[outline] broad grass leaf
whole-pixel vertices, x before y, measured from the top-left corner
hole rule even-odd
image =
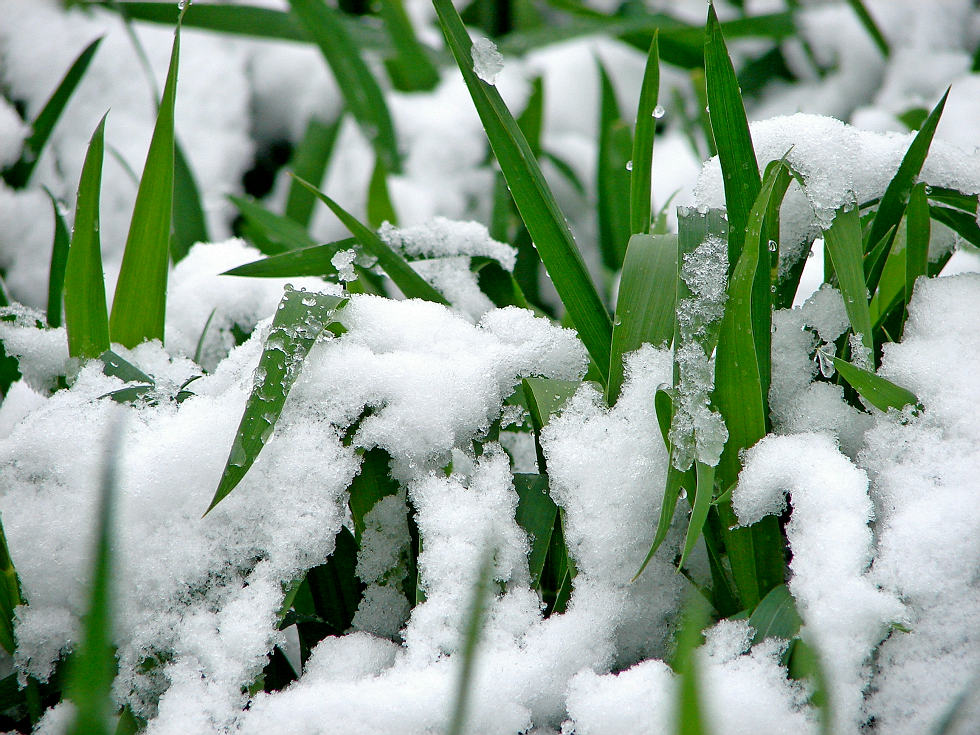
[[[863,263],[863,244],[860,217],[857,205],[846,205],[837,210],[832,224],[824,233],[824,240],[844,302],[853,333],[860,334],[863,344],[870,350],[874,349],[871,313],[869,308]]]
[[[749,618],[749,623],[753,630],[752,644],[758,643],[767,638],[776,638],[791,640],[799,631],[803,622],[797,611],[795,602],[786,585],[782,584],[773,588],[758,604]]]
[[[549,422],[552,416],[562,409],[567,402],[581,386],[581,382],[546,378],[525,378],[522,382],[522,387],[530,417],[535,440],[539,472],[546,473],[546,462],[540,442],[540,434],[542,430]]]
[[[681,620],[672,667],[679,676],[674,717],[674,735],[709,735],[712,731],[708,724],[702,689],[703,683],[699,672],[697,650],[702,641],[702,630],[711,622],[707,603],[701,597],[693,596],[687,606]]]
[[[651,231],[652,166],[657,108],[659,95],[660,73],[659,48],[658,44],[659,32],[655,30],[649,49],[640,92],[633,138],[631,175],[630,182],[630,234],[645,234]]]
[[[365,529],[365,517],[382,498],[397,494],[399,487],[397,482],[391,477],[389,469],[390,457],[385,450],[376,447],[364,452],[359,473],[350,484],[349,491],[349,505],[355,532],[355,537],[359,545]]]
[[[827,355],[833,362],[834,367],[847,382],[866,400],[881,411],[886,411],[890,409],[902,410],[906,406],[915,407],[919,405],[918,399],[914,393],[876,374],[837,357]]]
[[[519,498],[516,514],[516,522],[529,534],[530,546],[528,561],[532,588],[539,588],[553,534],[558,517],[558,507],[548,494],[548,476],[543,474],[528,474],[516,473],[513,477],[514,486]]]
[[[601,85],[599,131],[597,154],[597,213],[600,250],[604,265],[613,272],[621,269],[630,234],[630,202],[632,138],[628,125],[622,120],[613,84],[602,62],[597,60]]]
[[[250,199],[229,195],[228,199],[249,223],[260,230],[265,239],[285,252],[301,249],[310,248],[316,245],[316,241],[309,235],[304,227],[288,217],[276,214]]]
[[[289,251],[238,266],[223,273],[220,275],[272,278],[284,278],[310,276],[325,276],[335,274],[337,270],[330,260],[339,251],[349,249],[357,244],[356,238],[346,238],[335,242],[321,245],[314,245]]]

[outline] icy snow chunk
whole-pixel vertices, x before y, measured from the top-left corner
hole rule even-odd
[[[46,404],[45,397],[35,391],[22,379],[12,384],[0,403],[0,439],[4,438],[10,434],[19,422],[28,417],[32,413]]]
[[[388,640],[361,632],[356,632],[341,637],[329,636],[320,641],[314,648],[303,672],[303,683],[353,681],[368,676],[376,676],[393,664],[400,646]]]
[[[18,358],[20,371],[28,385],[34,390],[45,393],[54,390],[59,376],[65,376],[69,370],[69,361],[67,335],[64,327],[52,329],[47,327],[42,312],[17,304],[6,307],[0,308],[0,339],[7,354]]]
[[[17,111],[4,97],[0,96],[0,169],[4,169],[17,161],[20,156],[24,141],[31,131],[29,125],[23,121]]]
[[[419,225],[398,228],[385,221],[379,230],[379,235],[385,243],[392,247],[401,249],[406,255],[418,257],[433,258],[459,256],[482,257],[495,259],[505,270],[512,271],[516,261],[516,248],[492,239],[486,227],[482,223],[471,221],[454,221],[439,216]]]
[[[673,670],[662,661],[652,658],[616,675],[600,675],[588,670],[577,674],[569,684],[568,708],[572,730],[577,735],[619,735],[623,733],[650,734],[670,732],[676,689]]]
[[[807,299],[804,308],[805,317],[808,325],[814,328],[824,343],[833,343],[850,325],[842,295],[838,290],[828,284],[823,284],[818,290]]]
[[[331,260],[331,264],[337,271],[339,281],[349,282],[357,278],[353,265],[357,255],[353,249],[339,251],[332,256]]]
[[[497,76],[503,68],[503,57],[498,50],[494,42],[483,36],[479,36],[474,39],[471,51],[474,71],[480,79],[489,84],[494,84]]]

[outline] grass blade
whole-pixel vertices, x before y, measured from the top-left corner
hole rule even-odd
[[[14,656],[15,644],[13,628],[14,610],[24,602],[18,576],[10,555],[1,519],[0,522],[0,645],[10,656]]]
[[[471,41],[451,0],[433,0],[448,44],[462,73],[493,150],[522,218],[560,297],[589,353],[606,381],[610,362],[611,320],[579,252],[566,220],[546,183],[531,149],[495,87],[480,80],[472,69]]]
[[[367,219],[370,226],[377,229],[386,221],[393,225],[397,225],[398,221],[389,193],[387,185],[387,174],[380,160],[376,160],[375,166],[373,170],[368,189],[366,208]]]
[[[174,113],[180,44],[180,23],[178,19],[166,81],[138,191],[112,306],[109,323],[111,339],[127,347],[134,347],[143,341],[157,339],[163,342],[174,191]]]
[[[385,450],[375,447],[364,453],[359,472],[349,487],[349,505],[355,532],[355,538],[359,544],[365,530],[365,517],[381,498],[397,494],[399,487],[397,482],[391,478],[389,470],[390,457]]]
[[[276,214],[266,209],[254,201],[246,198],[230,195],[228,199],[251,225],[257,228],[266,239],[286,252],[314,247],[316,243],[303,227],[288,217]]]
[[[881,241],[890,228],[897,226],[906,207],[912,189],[924,163],[949,94],[949,87],[930,113],[910,145],[895,175],[889,183],[882,197],[865,242],[865,250]]]
[[[271,278],[283,278],[309,276],[322,276],[335,274],[336,270],[330,259],[339,251],[349,249],[358,243],[353,237],[331,243],[301,248],[241,265],[225,272],[220,275]]]
[[[702,640],[702,631],[710,622],[709,612],[706,602],[698,597],[693,597],[688,605],[682,618],[674,660],[672,666],[681,679],[677,691],[674,731],[677,735],[708,735],[711,731],[707,723],[698,669],[697,650]]]
[[[782,584],[773,588],[758,604],[748,620],[754,632],[752,642],[757,643],[767,638],[778,638],[790,640],[797,634],[802,625],[802,620],[797,611],[795,602],[786,585]]]
[[[844,302],[853,333],[860,334],[863,344],[870,350],[874,350],[871,316],[867,298],[867,288],[865,282],[862,233],[859,210],[856,205],[846,205],[838,209],[830,227],[824,231],[824,239]]]
[[[921,183],[913,187],[906,212],[907,228],[905,255],[905,282],[901,333],[908,315],[908,306],[912,298],[915,281],[919,276],[928,276],[928,253],[931,231],[929,204],[925,192],[925,184]]]
[[[271,435],[290,390],[310,349],[320,335],[333,324],[335,315],[347,303],[344,298],[312,292],[300,291],[287,287],[276,313],[257,368],[255,382],[233,442],[227,462],[212,500],[205,515],[236,487],[253,463]]]
[[[179,142],[175,139],[174,144],[174,187],[173,210],[173,240],[171,244],[171,256],[175,263],[184,258],[194,244],[211,242],[198,187],[192,170]]]
[[[527,378],[522,380],[522,386],[531,420],[532,428],[534,433],[539,472],[546,474],[546,462],[540,442],[540,434],[542,430],[549,422],[551,417],[561,409],[580,387],[581,382],[542,378]]]
[[[68,253],[64,283],[65,321],[68,338],[69,354],[73,357],[96,357],[109,348],[109,331],[99,231],[99,205],[104,147],[105,115],[92,135],[83,165],[79,184],[72,240]]]
[[[297,177],[293,177],[330,208],[366,251],[377,259],[380,266],[407,298],[417,298],[442,304],[448,305],[448,301],[426,281],[414,271],[404,258],[385,244],[376,233],[372,231],[343,209],[338,204],[307,182]]]
[[[684,546],[678,566],[682,568],[700,536],[710,509],[714,495],[714,485],[715,467],[696,461],[696,493],[687,531]]]
[[[330,68],[348,107],[387,170],[396,173],[400,172],[400,160],[395,131],[381,90],[361,56],[358,49],[336,11],[326,5],[323,0],[290,0],[290,7],[320,49]]]
[[[514,486],[519,498],[516,514],[516,521],[528,534],[531,542],[528,560],[532,588],[540,589],[542,575],[558,517],[558,507],[548,494],[548,476],[541,474],[524,474],[518,473],[513,476]]]
[[[651,221],[652,177],[652,162],[660,81],[659,54],[659,31],[655,30],[648,54],[640,93],[633,139],[631,176],[630,183],[630,234],[649,234]]]
[[[761,185],[758,166],[735,72],[713,4],[709,6],[704,49],[705,76],[709,115],[713,137],[718,151],[724,183],[727,212],[730,223],[729,244],[729,263],[734,265],[740,256],[747,220]]]
[[[854,11],[861,23],[885,58],[889,58],[890,54],[890,48],[888,43],[880,29],[861,0],[847,0],[849,4]]]
[[[930,216],[938,222],[947,226],[974,246],[980,248],[980,226],[978,226],[975,213],[969,213],[945,206],[930,206]]]
[[[380,0],[380,13],[388,32],[395,50],[395,57],[386,61],[386,67],[393,83],[396,88],[403,91],[424,91],[433,89],[439,83],[439,72],[426,50],[419,41],[401,0]]]
[[[297,176],[312,182],[321,182],[334,147],[340,127],[341,118],[330,124],[326,124],[312,117],[308,123],[303,138],[297,147],[291,164],[292,169]],[[306,228],[309,226],[316,198],[293,178],[290,183],[284,215]]]
[[[49,327],[60,327],[62,320],[62,301],[69,249],[70,237],[68,229],[60,210],[60,206],[57,200],[49,190],[45,187],[46,192],[52,204],[54,219],[54,234],[51,259],[49,270],[48,295],[46,314],[46,322]],[[103,304],[105,303],[103,286]]]
[[[658,346],[671,341],[674,332],[677,270],[677,236],[672,234],[654,235],[635,234],[630,239],[623,266],[613,330],[609,379],[606,389],[606,402],[612,406],[618,397],[624,374],[623,357],[638,348],[645,342]]]
[[[910,405],[914,407],[920,405],[918,400],[914,393],[897,385],[873,372],[866,370],[840,358],[823,353],[825,358],[832,360],[835,368],[846,381],[866,400],[881,411],[887,411],[891,408],[899,411]]]
[[[103,38],[102,35],[91,42],[79,55],[72,64],[53,93],[32,123],[32,133],[25,141],[20,159],[3,172],[3,178],[11,188],[21,188],[29,182],[35,167],[52,132],[72,95],[83,77]]]
[[[601,85],[601,90],[597,170],[597,212],[600,251],[606,268],[614,272],[621,269],[630,233],[630,180],[632,163],[630,159],[633,144],[629,128],[621,118],[614,87],[601,61],[597,61]]]

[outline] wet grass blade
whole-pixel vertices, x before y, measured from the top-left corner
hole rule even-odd
[[[65,323],[68,337],[69,353],[72,357],[96,357],[109,348],[109,331],[99,230],[100,224],[99,205],[104,147],[104,131],[106,116],[102,117],[91,138],[82,169],[78,191],[72,241],[69,248],[64,281]]]
[[[173,210],[173,240],[171,244],[171,256],[175,263],[184,258],[194,244],[210,242],[206,219],[201,201],[200,194],[193,172],[179,142],[175,138],[174,145],[174,187]]]
[[[928,252],[931,233],[930,212],[924,182],[913,187],[906,212],[907,230],[905,254],[905,277],[902,320],[900,332],[904,331],[904,325],[908,315],[908,306],[912,298],[915,282],[918,277],[928,275]]]
[[[358,122],[363,132],[387,170],[393,173],[400,173],[400,159],[395,130],[380,88],[339,16],[337,11],[327,6],[324,0],[290,0],[290,7],[322,52],[337,82],[348,108]]]
[[[709,115],[713,137],[718,151],[724,183],[727,212],[730,224],[729,245],[729,263],[734,265],[740,256],[747,220],[761,185],[757,161],[753,146],[734,68],[726,47],[720,24],[713,6],[709,5],[704,48],[705,76]]]
[[[949,87],[930,113],[910,145],[895,175],[889,183],[883,195],[865,241],[866,253],[870,246],[878,244],[890,229],[897,226],[905,210],[912,189],[915,184],[925,160],[949,94]]]
[[[316,241],[309,235],[304,227],[288,217],[273,213],[252,200],[229,194],[228,199],[251,225],[259,229],[266,240],[281,248],[286,252],[296,250],[310,248],[316,245]]]
[[[20,188],[26,186],[32,176],[34,169],[53,130],[71,97],[87,70],[103,38],[101,35],[94,40],[79,54],[31,125],[32,133],[25,141],[20,159],[3,172],[4,181],[12,188]]]
[[[365,530],[365,517],[382,498],[397,494],[399,487],[397,482],[391,478],[389,470],[390,456],[385,450],[375,447],[365,452],[362,459],[360,470],[349,487],[349,506],[355,532],[355,539],[359,542]]]
[[[291,164],[292,169],[297,176],[311,182],[321,182],[334,147],[342,118],[330,124],[325,124],[314,117],[309,120],[303,138],[296,148]],[[309,226],[316,198],[293,178],[290,183],[284,215],[306,228]]]
[[[235,267],[220,275],[272,278],[283,278],[307,276],[322,276],[335,274],[336,270],[330,259],[339,251],[349,249],[358,243],[353,237],[327,244],[311,246],[272,256]]]
[[[714,487],[715,467],[696,461],[696,493],[685,539],[684,546],[678,566],[682,568],[700,536],[708,515],[714,495]]]
[[[157,339],[163,342],[174,193],[174,113],[180,45],[180,24],[178,20],[166,81],[135,203],[109,321],[111,339],[127,347],[134,347],[144,341]]]
[[[15,649],[15,641],[13,629],[14,621],[14,610],[24,602],[18,576],[9,552],[1,519],[0,522],[0,646],[12,657]]]
[[[301,369],[303,361],[318,337],[333,323],[336,312],[346,304],[346,299],[318,293],[295,290],[287,287],[274,318],[255,376],[255,384],[249,397],[227,461],[213,498],[205,514],[212,509],[235,488],[252,465],[272,433],[288,394]]]
[[[451,0],[433,0],[444,34],[476,107],[493,150],[521,216],[559,295],[591,357],[601,372],[603,380],[607,379],[612,331],[609,315],[590,276],[567,223],[544,178],[531,149],[495,87],[484,82],[475,75],[471,54],[471,41]]]
[[[890,56],[890,48],[888,43],[880,29],[861,0],[847,0],[863,26],[886,59]]]
[[[439,83],[439,73],[429,54],[419,41],[404,7],[402,0],[380,0],[380,13],[388,32],[395,50],[395,57],[386,61],[386,66],[395,88],[404,91],[423,91],[432,89]]]
[[[773,588],[758,604],[749,619],[749,623],[753,630],[752,642],[757,643],[767,638],[778,638],[790,641],[799,631],[802,625],[802,620],[797,611],[795,602],[786,585],[782,584]]]
[[[621,269],[630,233],[630,190],[632,138],[628,127],[621,117],[614,87],[603,64],[597,60],[601,85],[599,132],[597,155],[597,213],[600,250],[604,264],[611,271],[615,272]]]
[[[52,204],[54,220],[54,233],[49,271],[47,308],[46,309],[46,322],[49,327],[60,327],[62,320],[62,302],[70,239],[68,228],[61,213],[59,203],[46,187],[44,188]],[[103,305],[104,301],[104,286],[103,288]]]
[[[624,374],[623,358],[626,354],[635,350],[645,343],[659,346],[670,342],[674,333],[677,269],[677,236],[672,234],[655,235],[634,234],[630,239],[622,270],[613,329],[609,378],[606,389],[606,402],[612,406],[618,397]]]
[[[382,241],[378,235],[361,223],[331,199],[307,182],[297,177],[293,177],[330,208],[368,253],[376,258],[380,266],[407,298],[417,298],[442,304],[448,305],[448,301],[434,288],[411,268],[406,260]]]
[[[846,205],[837,211],[830,227],[824,231],[824,239],[844,302],[853,333],[860,334],[863,344],[870,350],[874,350],[871,313],[869,308],[863,263],[863,246],[861,224],[859,211],[856,205]]]
[[[881,411],[892,409],[900,410],[909,405],[915,407],[920,404],[914,393],[897,385],[873,372],[866,370],[835,356],[825,355],[825,357],[832,360],[835,368],[846,381],[866,400]]]
[[[645,234],[650,232],[652,188],[652,162],[660,81],[659,52],[659,31],[655,30],[648,54],[639,99],[633,139],[631,176],[630,181],[630,234]]]
[[[530,546],[528,561],[532,588],[540,588],[542,574],[558,516],[558,507],[548,494],[548,476],[541,474],[524,474],[518,473],[513,476],[514,486],[519,498],[516,514],[516,522],[529,534]]]

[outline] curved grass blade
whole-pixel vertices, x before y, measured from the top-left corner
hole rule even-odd
[[[863,264],[863,246],[860,216],[857,206],[852,204],[838,209],[831,225],[824,233],[824,239],[844,302],[853,333],[860,334],[863,344],[870,350],[874,350],[871,314],[867,298],[867,289]]]
[[[658,40],[660,32],[655,30],[648,54],[639,99],[633,141],[630,186],[630,234],[645,234],[650,232],[651,220],[652,176],[652,162],[656,124],[656,111],[658,102],[660,77]]]
[[[606,402],[612,406],[618,398],[624,375],[623,357],[646,343],[658,346],[671,341],[674,331],[677,271],[677,236],[672,234],[660,235],[635,234],[630,239],[622,270],[613,329],[609,378],[606,390]]]
[[[291,165],[296,175],[308,181],[317,182],[322,181],[329,160],[340,128],[341,118],[330,124],[326,124],[312,117],[308,123],[302,140],[296,148]],[[309,226],[316,198],[306,189],[291,179],[285,210],[285,216],[301,225],[305,228]]]
[[[200,194],[193,172],[179,142],[175,138],[174,145],[174,187],[173,210],[173,240],[171,244],[171,256],[175,263],[184,258],[194,244],[210,242],[206,219],[201,201]]]
[[[870,245],[878,244],[892,227],[897,227],[908,202],[909,196],[924,163],[949,94],[949,87],[930,113],[908,148],[896,173],[889,183],[882,197],[865,241],[865,249],[867,253]]]
[[[46,322],[49,327],[60,327],[62,320],[62,302],[70,239],[69,231],[60,210],[60,206],[57,200],[50,191],[45,187],[46,192],[52,204],[54,219],[54,234],[48,284],[48,296],[46,312]]]
[[[407,261],[383,242],[377,234],[366,227],[331,199],[307,182],[294,175],[295,179],[329,207],[348,229],[366,251],[377,259],[380,266],[407,298],[418,298],[448,306],[448,301],[434,288],[411,268]]]
[[[451,0],[433,0],[445,36],[485,129],[492,148],[523,220],[560,297],[589,353],[602,374],[603,382],[607,379],[612,331],[611,320],[579,252],[566,220],[546,183],[531,149],[495,87],[480,80],[473,70],[471,51],[472,43]]]
[[[174,195],[174,113],[180,45],[180,23],[178,19],[166,81],[136,199],[112,306],[109,323],[111,339],[127,347],[134,347],[143,341],[158,339],[163,343],[168,271]]]
[[[684,565],[697,540],[700,536],[708,515],[714,495],[714,485],[715,467],[698,461],[695,463],[696,473],[696,493],[685,539],[684,546],[678,566],[678,570]]]
[[[332,243],[301,248],[241,265],[225,272],[220,275],[252,277],[279,278],[310,276],[322,276],[335,274],[336,270],[330,259],[339,251],[349,249],[358,243],[354,238],[346,238]]]
[[[513,483],[519,498],[516,514],[516,521],[529,536],[530,546],[528,561],[532,588],[539,590],[546,560],[559,515],[557,506],[548,494],[548,476],[541,474],[524,474],[518,473],[513,475]]]
[[[355,538],[359,544],[365,529],[365,517],[381,498],[397,494],[400,485],[389,475],[390,455],[383,449],[376,447],[365,452],[362,459],[360,470],[349,487],[349,505],[355,533]]]
[[[400,173],[400,159],[395,131],[381,90],[361,56],[359,50],[336,11],[326,5],[325,0],[289,0],[293,12],[319,47],[330,68],[348,107],[387,170],[393,173]]]
[[[333,324],[335,315],[346,303],[346,299],[314,292],[298,291],[287,287],[274,318],[255,376],[255,384],[249,397],[225,467],[212,500],[205,514],[211,510],[236,487],[253,463],[272,433],[288,394],[300,371],[304,360],[310,349],[322,332]]]
[[[99,204],[104,146],[104,131],[106,116],[102,117],[92,136],[82,169],[79,185],[72,239],[68,252],[64,283],[65,323],[68,337],[69,353],[72,357],[96,357],[109,348],[110,341],[99,231]]]
[[[856,14],[862,25],[871,37],[875,44],[886,59],[890,57],[890,47],[882,32],[861,0],[846,0]]]
[[[705,78],[710,122],[722,169],[728,218],[730,222],[729,245],[729,264],[735,264],[740,256],[748,217],[761,185],[758,166],[735,73],[713,5],[709,5],[704,48]]]
[[[0,521],[0,645],[10,656],[14,656],[15,642],[13,627],[14,611],[19,605],[24,604],[20,581],[10,555],[1,520]]]
[[[834,367],[847,382],[866,400],[881,411],[886,411],[890,409],[903,410],[906,405],[916,407],[920,405],[918,399],[915,394],[870,371],[866,370],[840,358],[822,353],[826,359],[832,359]]]
[[[904,329],[904,325],[908,315],[908,306],[912,298],[915,282],[918,277],[928,275],[928,252],[931,234],[930,213],[924,182],[913,187],[906,211],[907,231],[905,254],[905,283],[900,334]]]
[[[102,35],[92,41],[79,55],[72,64],[59,84],[31,125],[32,133],[25,141],[20,159],[3,172],[4,181],[12,188],[21,188],[29,182],[35,167],[52,132],[72,95],[83,77],[103,38]]]
[[[629,128],[621,117],[614,87],[602,62],[597,60],[601,87],[597,172],[597,213],[600,250],[604,265],[613,272],[621,269],[630,234],[630,181],[632,164],[630,160],[633,144]]]
[[[829,682],[827,678],[818,653],[812,644],[801,639],[796,641],[793,646],[788,668],[790,679],[808,679],[812,688],[810,703],[817,708],[819,716],[819,735],[833,735],[833,703],[830,697]]]
[[[288,217],[273,213],[252,200],[229,194],[228,199],[251,225],[257,228],[266,239],[286,252],[314,247],[317,243],[307,232],[305,228]]]
[[[752,644],[758,643],[767,638],[776,638],[791,640],[799,631],[803,622],[797,611],[795,602],[786,585],[782,584],[773,588],[758,604],[749,619],[749,624],[753,630]]]
[[[406,12],[402,0],[380,0],[380,13],[392,42],[395,52],[394,58],[386,60],[386,66],[395,88],[404,91],[424,91],[433,89],[439,83],[439,73],[429,54],[419,41]]]
[[[978,226],[975,213],[969,213],[945,206],[930,206],[930,216],[938,222],[947,226],[974,246],[980,248],[980,226]]]

